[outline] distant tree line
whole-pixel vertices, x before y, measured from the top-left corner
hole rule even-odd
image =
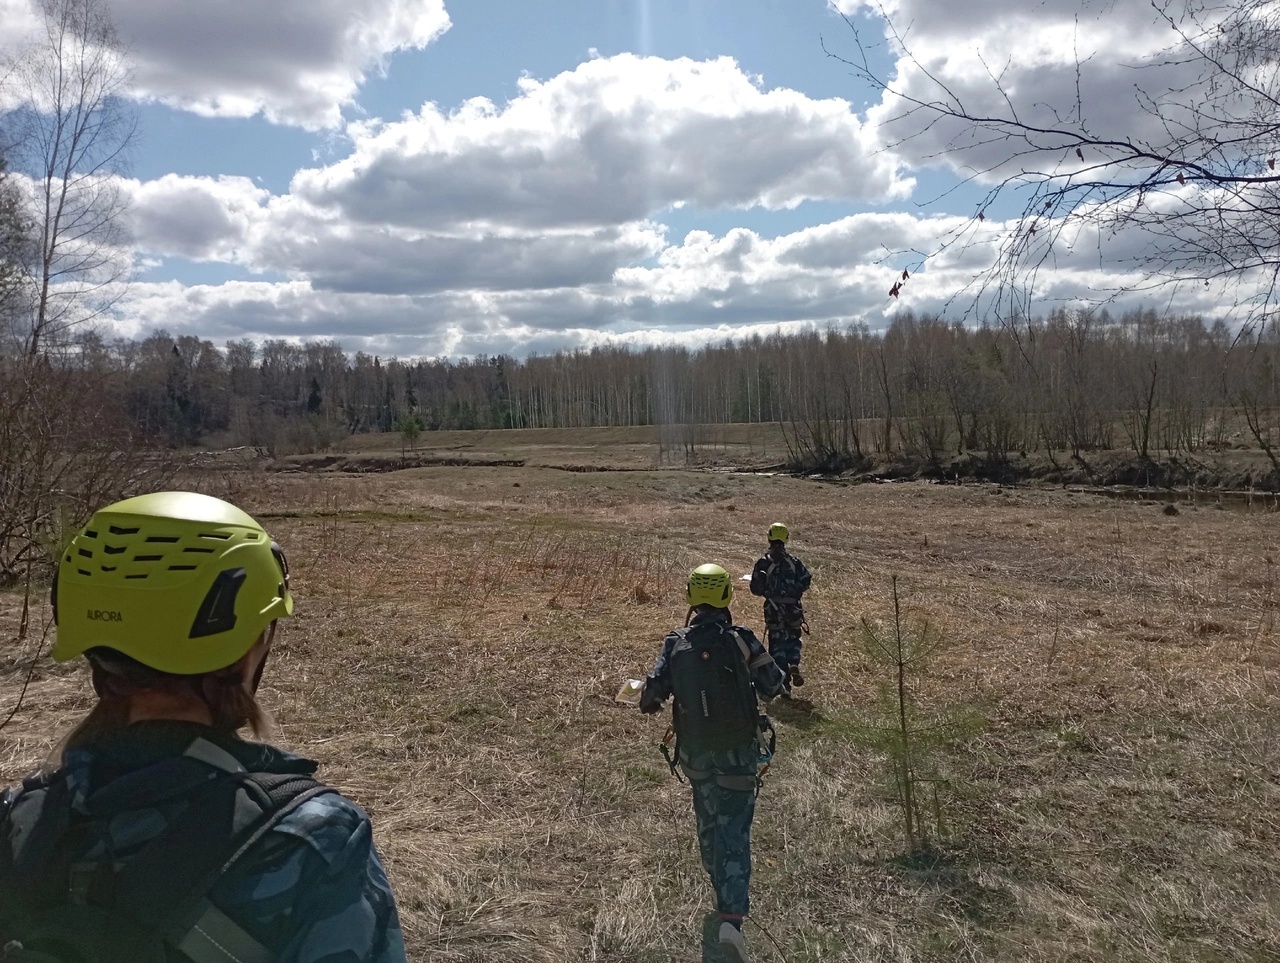
[[[108,386],[104,397],[144,436],[167,445],[257,446],[269,450],[317,450],[350,433],[400,430],[409,422],[419,430],[774,423],[783,425],[798,461],[829,466],[902,453],[934,463],[953,452],[976,451],[997,459],[1028,450],[1078,454],[1091,450],[1127,448],[1143,459],[1158,453],[1188,453],[1241,441],[1266,451],[1280,470],[1280,331],[1274,322],[1235,332],[1222,323],[1136,311],[1121,316],[1060,310],[1031,322],[966,327],[926,315],[900,314],[880,333],[859,325],[801,334],[754,337],[701,348],[605,346],[544,356],[404,360],[347,352],[337,342],[233,341],[220,348],[207,340],[158,332],[143,340],[106,340],[92,333],[78,335],[61,362]]]

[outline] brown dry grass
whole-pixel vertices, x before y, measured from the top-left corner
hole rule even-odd
[[[902,484],[847,488],[791,479],[668,472],[581,475],[542,469],[434,468],[371,477],[259,475],[210,481],[259,516],[290,553],[300,606],[282,635],[266,688],[288,746],[321,759],[327,777],[370,809],[400,904],[413,959],[449,961],[693,961],[709,888],[698,863],[687,789],[673,782],[654,747],[665,726],[611,702],[620,680],[644,672],[667,629],[683,620],[682,574],[705,559],[748,572],[769,522],[784,517],[815,576],[806,659],[814,713],[778,708],[780,753],[758,806],[754,911],[792,960],[1275,961],[1280,919],[1280,769],[1275,516],[1188,507],[1172,518],[1158,506],[1056,492]],[[923,698],[986,706],[989,727],[947,760],[958,789],[948,803],[957,834],[928,856],[903,856],[879,761],[848,738],[849,724],[873,699],[874,680],[853,631],[859,616],[886,614],[888,574],[898,573],[910,608],[946,626],[953,643],[922,682]],[[80,671],[44,665],[17,722],[0,734],[0,781],[32,767],[87,701]],[[1,652],[2,709],[17,686],[21,652]],[[760,961],[784,958],[758,929],[749,934]],[[753,599],[737,606],[738,620],[760,627]],[[2,599],[0,616],[10,628],[15,603]]]
[[[787,461],[788,451],[783,429],[777,424],[714,424],[691,426],[646,426],[497,430],[453,430],[422,432],[411,451],[430,457],[454,457],[460,460],[523,459],[528,466],[563,467],[651,468],[663,465],[685,465],[684,441],[687,435],[694,443],[689,461],[700,464],[760,465]],[[405,450],[403,436],[396,432],[353,435],[332,446],[333,453],[400,455]],[[308,455],[296,460],[312,461]]]

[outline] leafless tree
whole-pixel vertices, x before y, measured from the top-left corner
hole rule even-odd
[[[0,320],[6,324],[0,340],[0,584],[14,582],[22,571],[29,586],[32,569],[56,557],[64,532],[106,501],[144,489],[170,471],[166,460],[144,453],[141,435],[131,423],[113,371],[95,365],[78,365],[71,340],[76,328],[104,310],[119,288],[122,198],[115,180],[134,129],[134,114],[124,101],[128,72],[123,50],[108,15],[106,0],[42,0],[43,28],[38,38],[0,68],[6,103],[19,105],[0,118],[0,134],[14,173],[0,181]]]
[[[1234,352],[1230,358],[1231,366],[1223,373],[1229,380],[1227,391],[1234,410],[1244,418],[1248,431],[1258,446],[1268,456],[1275,479],[1280,479],[1280,326],[1274,319],[1255,327],[1246,350]]]
[[[128,259],[122,254],[124,200],[117,179],[136,128],[136,114],[125,98],[130,77],[126,53],[114,29],[105,0],[41,0],[44,24],[38,40],[21,51],[11,65],[8,81],[21,104],[5,120],[15,164],[30,180],[29,215],[34,250],[27,269],[32,309],[15,335],[25,354],[34,358],[42,349],[63,346],[74,328],[102,314],[118,298]]]
[[[0,362],[0,588],[14,585],[33,569],[40,571],[58,553],[64,539],[96,509],[114,500],[161,486],[173,476],[175,461],[146,447],[113,394],[107,373],[51,366],[44,358]],[[88,396],[95,399],[95,404],[77,404]]]

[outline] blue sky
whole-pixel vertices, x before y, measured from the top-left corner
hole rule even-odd
[[[988,69],[999,64],[1007,91],[1033,105],[1075,95],[1075,51],[1094,57],[1088,95],[1123,123],[1126,64],[1160,46],[1150,21],[1111,0],[888,0],[882,5],[856,0],[407,0],[226,0],[201,6],[153,0],[111,0],[114,18],[131,52],[140,125],[126,184],[133,283],[114,311],[113,329],[134,336],[159,328],[221,341],[241,337],[336,338],[349,348],[405,356],[544,351],[606,342],[697,344],[739,334],[860,323],[883,327],[897,310],[956,310],[957,294],[981,275],[1009,208],[994,207],[968,244],[945,246],[946,238],[972,229],[990,177],[959,186],[974,156],[953,150],[955,131],[915,130],[907,139],[896,109],[822,49],[855,55],[849,15],[872,42],[875,67],[910,92],[928,92],[928,77],[885,40],[885,15],[908,34],[915,59],[976,105],[998,103]],[[1108,259],[1064,256],[1045,279],[1046,297],[1066,301],[1125,281]],[[34,19],[32,0],[0,0],[0,49],[15,50]],[[897,300],[887,291],[905,265],[920,269]]]

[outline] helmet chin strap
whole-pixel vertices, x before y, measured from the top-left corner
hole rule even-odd
[[[251,687],[251,691],[255,696],[259,688],[270,653],[270,647],[266,652],[265,652],[254,674]]]

